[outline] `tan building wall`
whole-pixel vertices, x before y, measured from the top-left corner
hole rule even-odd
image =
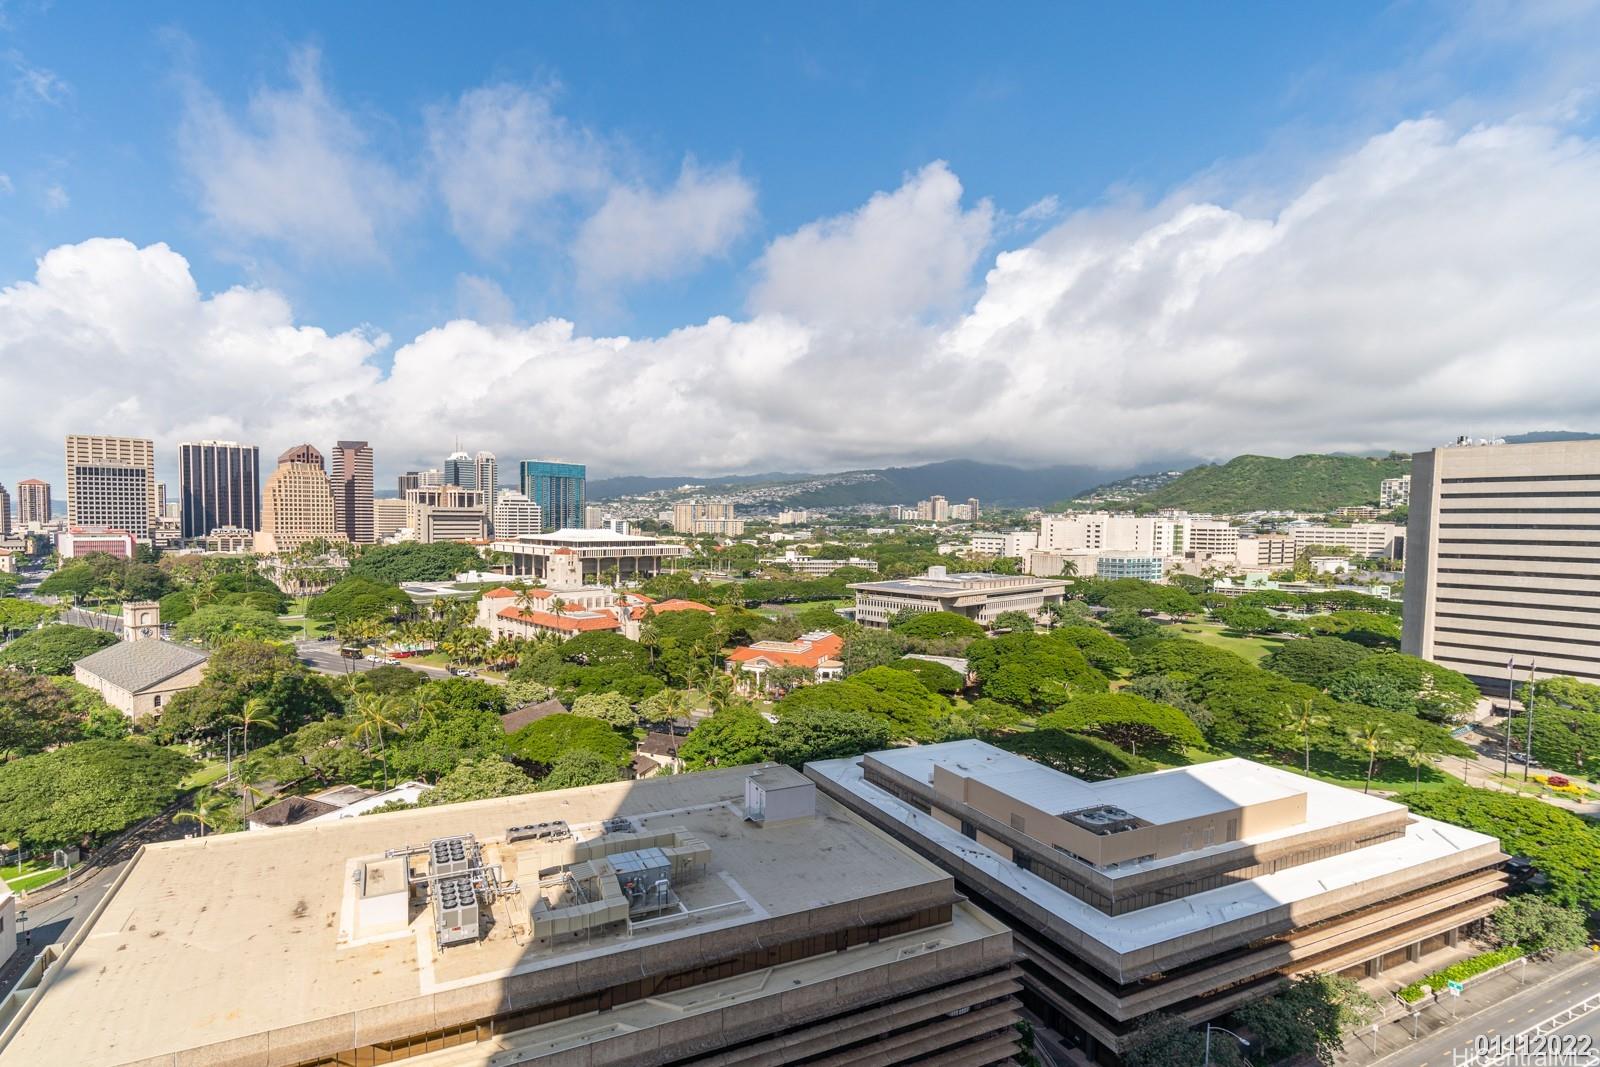
[[[152,439],[75,434],[65,437],[65,460],[69,525],[111,525],[132,529],[138,522],[117,521],[115,515],[105,513],[109,501],[84,499],[85,490],[78,483],[77,468],[81,466],[113,466],[140,469],[145,472],[145,529],[137,532],[141,537],[148,537],[148,528],[154,524],[159,515],[157,484],[154,471],[154,447]]]
[[[1600,684],[1600,641],[1595,610],[1600,601],[1600,440],[1528,444],[1449,447],[1416,454],[1413,460],[1402,650],[1455,669],[1503,694],[1508,660],[1515,659],[1522,677],[1535,659],[1541,675],[1565,675]]]
[[[135,693],[111,684],[81,668],[75,668],[75,680],[99,693],[106,703],[135,720],[159,713],[169,704],[175,695],[198,685],[202,679],[206,663],[201,663],[148,689]]]
[[[293,549],[311,540],[346,541],[336,525],[333,496],[328,478],[320,464],[300,461],[298,457],[288,462],[282,462],[268,479],[262,491],[262,527],[255,540],[255,550],[266,555]]]

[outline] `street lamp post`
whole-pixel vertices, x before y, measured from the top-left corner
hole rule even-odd
[[[243,729],[240,727],[226,727],[225,732],[226,758],[226,771],[225,778],[231,782],[232,772],[231,736],[233,732]]]
[[[1213,1031],[1219,1031],[1232,1037],[1244,1048],[1250,1048],[1250,1041],[1229,1030],[1208,1023],[1205,1032],[1205,1053],[1204,1064],[1209,1067],[1211,1060],[1211,1036]]]

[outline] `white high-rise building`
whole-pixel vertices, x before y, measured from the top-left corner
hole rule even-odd
[[[500,538],[512,538],[539,533],[542,529],[540,508],[525,495],[513,489],[501,489],[495,496],[493,512],[493,536]]]
[[[487,500],[494,500],[497,488],[497,474],[498,470],[497,459],[494,453],[486,451],[478,451],[474,457],[473,463],[475,472],[475,487],[482,492]]]
[[[1388,510],[1409,505],[1411,485],[1411,475],[1404,475],[1395,478],[1385,479],[1380,483],[1380,505],[1382,509]]]

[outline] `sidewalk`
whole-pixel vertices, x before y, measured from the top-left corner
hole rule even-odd
[[[1467,984],[1460,997],[1429,997],[1406,1009],[1393,998],[1381,1003],[1384,1013],[1375,1036],[1370,1024],[1345,1038],[1345,1051],[1334,1061],[1341,1067],[1398,1067],[1412,1062],[1406,1055],[1418,1042],[1467,1022],[1479,1015],[1502,1006],[1509,998],[1528,989],[1567,976],[1583,967],[1597,967],[1594,954],[1586,950],[1569,953],[1551,960],[1517,965]],[[1462,1028],[1463,1041],[1470,1037],[1469,1028]]]

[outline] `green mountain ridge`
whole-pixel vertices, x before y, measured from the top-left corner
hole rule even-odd
[[[1325,511],[1338,507],[1378,503],[1381,480],[1410,473],[1410,457],[1395,453],[1383,458],[1308,454],[1285,459],[1255,455],[1241,455],[1223,464],[1194,467],[1163,487],[1136,499],[1138,504],[1206,512],[1231,513],[1261,510]]]

